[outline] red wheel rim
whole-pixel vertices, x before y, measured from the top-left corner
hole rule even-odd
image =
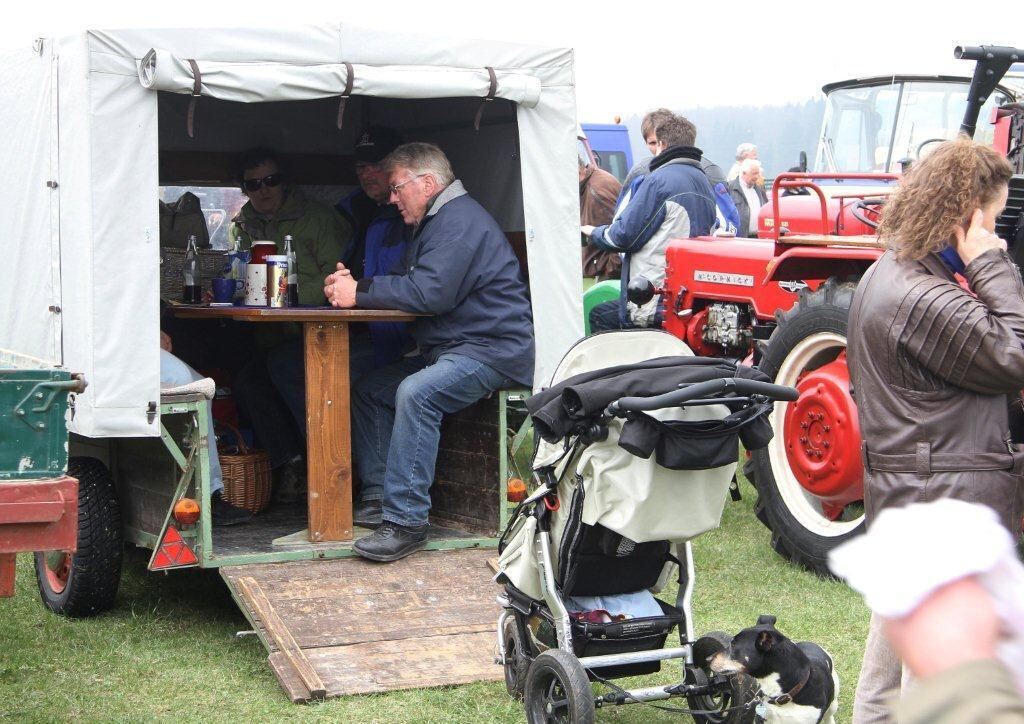
[[[45,553],[45,567],[47,583],[52,592],[56,594],[62,593],[66,587],[70,576],[71,570],[72,555],[70,553],[58,552]]]
[[[784,422],[787,460],[800,486],[821,501],[823,515],[835,521],[847,505],[863,498],[863,466],[860,453],[861,443],[856,406],[849,392],[849,375],[844,351],[834,361],[801,375],[797,384],[801,398],[787,407]]]

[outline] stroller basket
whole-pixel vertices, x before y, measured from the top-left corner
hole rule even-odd
[[[571,625],[574,653],[580,658],[584,657],[652,650],[663,648],[668,636],[683,620],[683,615],[678,609],[656,598],[663,611],[663,615],[638,618],[612,623],[590,623],[574,620]],[[661,662],[656,660],[594,669],[592,673],[603,678],[614,678],[654,673],[660,671]]]
[[[619,654],[662,649],[673,630],[683,622],[684,618],[681,611],[659,599],[655,599],[664,615],[641,617],[606,623],[589,622],[577,619],[571,620],[571,635],[574,654],[579,658],[614,654]],[[547,607],[527,596],[510,584],[506,584],[506,594],[514,608],[526,614],[531,636],[542,648],[558,648],[552,617]],[[593,678],[598,677],[608,679],[648,674],[660,671],[661,661],[655,660],[597,668],[587,673]]]

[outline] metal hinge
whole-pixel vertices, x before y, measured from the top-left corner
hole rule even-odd
[[[58,185],[57,181],[53,180],[50,180],[46,182],[46,186],[51,189],[55,189],[59,186]]]
[[[149,401],[147,409],[147,420],[148,424],[152,424],[155,420],[157,413],[157,403],[154,401]]]
[[[61,307],[57,305],[52,305],[48,307],[48,311],[52,313],[59,314],[62,312]]]

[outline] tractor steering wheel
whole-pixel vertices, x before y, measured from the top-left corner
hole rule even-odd
[[[859,221],[872,229],[877,230],[880,221],[881,207],[884,202],[884,199],[858,199],[850,208],[851,215]]]

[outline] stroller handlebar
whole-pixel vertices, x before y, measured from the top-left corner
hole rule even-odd
[[[688,401],[727,391],[740,395],[758,395],[779,401],[796,401],[800,395],[796,388],[740,378],[722,378],[693,384],[674,391],[651,397],[624,397],[608,405],[608,412],[616,416],[623,412],[652,410],[679,406]]]

